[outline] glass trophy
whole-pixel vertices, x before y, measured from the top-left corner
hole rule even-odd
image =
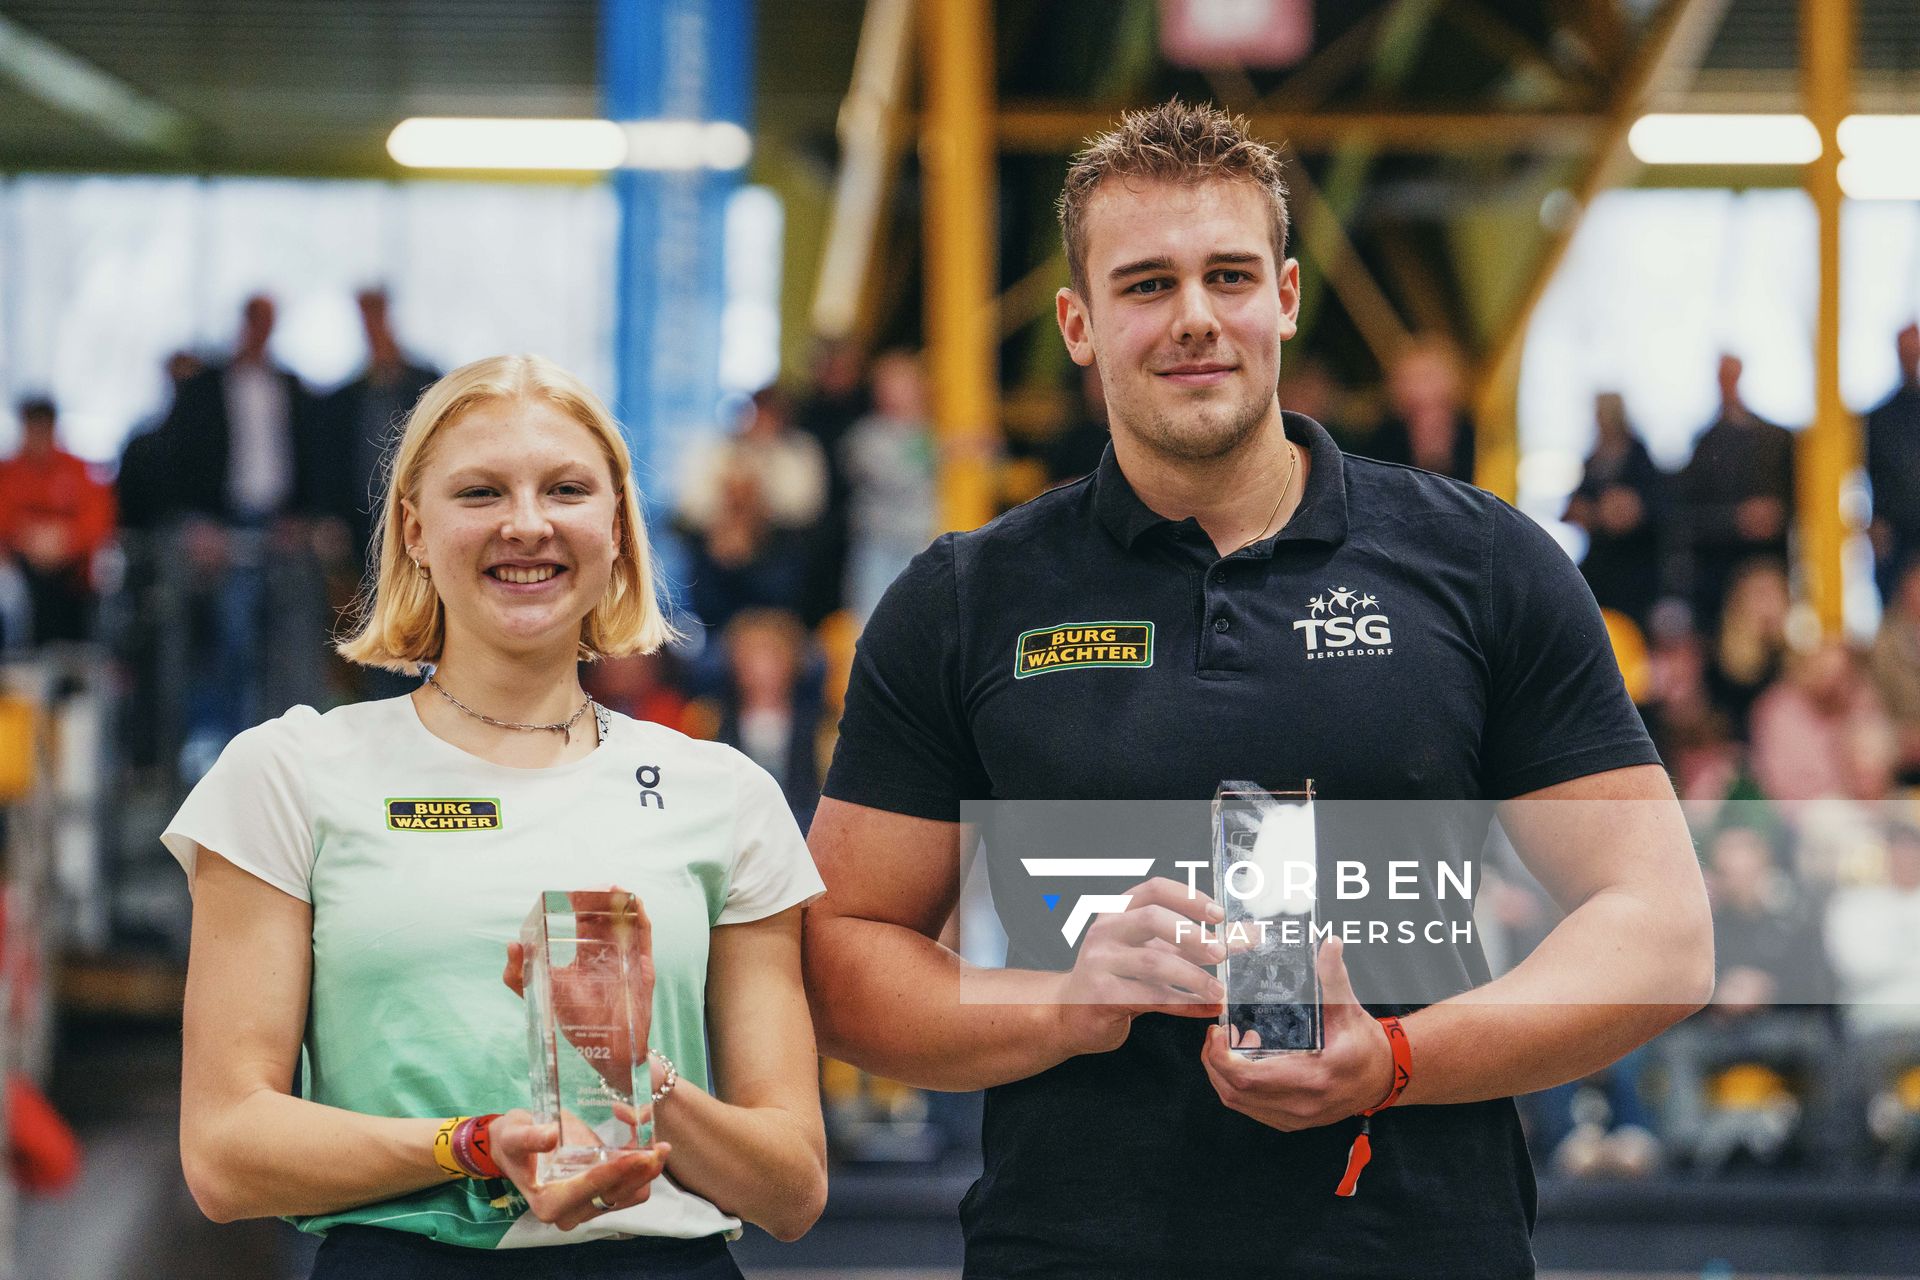
[[[1315,964],[1317,911],[1317,853],[1311,781],[1298,792],[1269,792],[1248,783],[1221,782],[1212,807],[1214,895],[1226,914],[1216,930],[1228,953],[1220,968],[1225,993],[1222,1019],[1233,1051],[1255,1058],[1290,1052],[1317,1051],[1322,1047],[1321,993]]]
[[[544,892],[522,925],[524,993],[528,1024],[532,1113],[536,1122],[561,1124],[561,1142],[537,1158],[536,1177],[543,1183],[577,1175],[602,1162],[652,1145],[651,1069],[648,1063],[647,1034],[651,1010],[642,1004],[641,962],[646,958],[646,934],[641,925],[638,898],[624,891]]]

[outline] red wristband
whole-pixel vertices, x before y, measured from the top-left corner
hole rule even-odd
[[[1394,1068],[1393,1080],[1388,1093],[1378,1104],[1360,1113],[1360,1126],[1351,1147],[1345,1172],[1335,1191],[1336,1196],[1349,1197],[1355,1194],[1360,1173],[1371,1159],[1370,1117],[1394,1104],[1402,1094],[1411,1077],[1411,1056],[1410,1045],[1399,1017],[1387,1016],[1377,1019],[1387,1035]]]
[[[491,1154],[490,1124],[499,1117],[499,1113],[492,1113],[476,1118],[469,1131],[468,1141],[475,1157],[475,1164],[487,1178],[500,1178],[504,1175]]]
[[[453,1132],[450,1145],[453,1158],[469,1176],[478,1179],[497,1179],[504,1175],[490,1155],[490,1123],[499,1116],[495,1113],[464,1120]]]

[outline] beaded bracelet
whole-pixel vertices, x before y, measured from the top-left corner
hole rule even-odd
[[[660,1088],[651,1092],[650,1100],[656,1104],[663,1100],[673,1090],[678,1078],[677,1069],[671,1060],[657,1050],[649,1050],[649,1057],[658,1059],[664,1068],[665,1073],[663,1082]]]

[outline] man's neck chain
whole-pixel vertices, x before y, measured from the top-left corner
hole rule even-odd
[[[1271,528],[1276,520],[1289,492],[1297,470],[1299,455],[1297,447],[1289,440],[1287,446],[1289,451],[1290,463],[1288,473],[1280,494],[1272,510],[1260,530],[1251,541],[1257,541],[1276,531]]]

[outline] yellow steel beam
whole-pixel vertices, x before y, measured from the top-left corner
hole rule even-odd
[[[990,6],[975,0],[922,0],[926,108],[920,136],[926,251],[925,325],[934,426],[942,447],[942,520],[949,529],[975,528],[993,515],[991,459],[998,433],[997,326],[995,316],[995,153],[992,129],[994,100]]]
[[[1470,151],[1516,151],[1585,154],[1605,121],[1593,115],[1556,112],[1445,113],[1439,112],[1275,112],[1262,109],[1248,114],[1256,137],[1283,139],[1297,151],[1320,151],[1347,144],[1366,144],[1383,150],[1447,153]],[[1088,138],[1111,127],[1119,112],[1025,102],[1005,108],[996,117],[1000,149],[1012,153],[1064,154],[1078,150]]]
[[[1815,418],[1800,437],[1797,468],[1799,549],[1806,591],[1826,631],[1836,634],[1843,624],[1843,548],[1849,532],[1842,512],[1841,488],[1859,456],[1858,426],[1846,410],[1840,387],[1841,190],[1838,175],[1838,126],[1851,109],[1856,0],[1801,0],[1802,79],[1806,113],[1822,135],[1822,155],[1807,167],[1805,181],[1818,213],[1819,282],[1815,354]]]
[[[1518,443],[1517,405],[1520,363],[1530,318],[1564,258],[1586,210],[1601,193],[1624,182],[1636,166],[1627,144],[1628,133],[1655,92],[1673,88],[1699,66],[1730,0],[1669,0],[1650,22],[1640,48],[1623,77],[1576,188],[1573,212],[1551,235],[1512,314],[1484,364],[1476,396],[1476,481],[1483,487],[1510,499],[1517,493]]]

